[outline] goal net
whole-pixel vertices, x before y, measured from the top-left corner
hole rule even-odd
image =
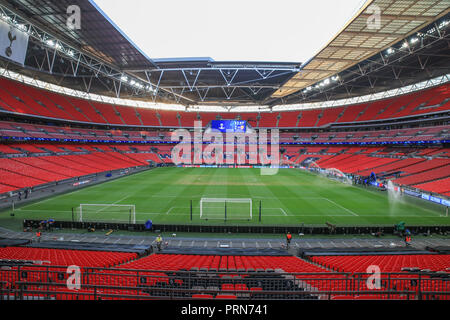
[[[106,204],[80,204],[79,207],[75,207],[73,220],[81,222],[111,222],[126,223],[135,224],[136,222],[135,205],[128,205]]]
[[[200,218],[206,220],[210,219],[231,220],[252,220],[252,200],[248,198],[201,198],[200,203]]]

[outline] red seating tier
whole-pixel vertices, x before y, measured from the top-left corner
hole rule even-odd
[[[321,265],[336,270],[348,272],[366,273],[369,266],[375,265],[380,267],[381,272],[401,272],[403,268],[411,268],[428,269],[434,271],[444,271],[450,266],[450,255],[381,255],[361,256],[321,256],[311,257],[312,261]]]
[[[114,266],[120,263],[124,263],[133,259],[137,258],[137,254],[133,253],[111,252],[72,250],[37,248],[25,247],[4,247],[0,249],[0,259],[11,260],[20,260],[41,262],[45,265],[65,266],[76,265],[80,267],[105,267]]]
[[[152,110],[127,106],[119,106],[92,101],[84,100],[51,92],[5,78],[0,78],[0,108],[7,111],[75,121],[114,124],[122,125],[180,127],[177,115],[181,116],[182,127],[186,123],[189,128],[196,117],[196,113],[189,112],[158,110]],[[271,113],[260,113],[259,127],[276,127],[280,115],[279,127],[295,127],[297,123],[299,127],[309,127],[322,126],[336,122],[345,122],[366,121],[395,118],[449,110],[450,102],[443,104],[444,100],[448,98],[450,90],[450,84],[445,84],[440,86],[409,94],[363,104],[324,109],[308,109],[300,111],[275,112]],[[219,113],[200,113],[204,126],[217,117]],[[251,118],[253,128],[257,125],[257,114],[240,114],[242,119]],[[224,119],[237,119],[238,113],[223,113],[219,115]],[[299,114],[301,118],[298,123]]]
[[[301,118],[299,122],[299,127],[315,127],[319,119],[319,115],[323,112],[320,108],[315,110],[303,110],[301,114]]]
[[[431,192],[436,193],[443,194],[448,196],[450,192],[450,177],[442,179],[441,179],[421,184],[415,185],[414,186],[414,187],[422,190]]]

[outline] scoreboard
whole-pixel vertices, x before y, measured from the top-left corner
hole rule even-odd
[[[245,133],[247,128],[247,122],[244,120],[212,120],[211,123],[211,128],[214,129],[218,130],[221,132],[228,132]]]

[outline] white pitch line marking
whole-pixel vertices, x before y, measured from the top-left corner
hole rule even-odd
[[[118,179],[115,179],[106,181],[96,184],[92,185],[80,188],[80,189],[75,190],[60,194],[53,197],[36,202],[25,205],[24,208],[26,207],[33,206],[39,204],[44,203],[48,201],[53,200],[57,198],[72,195],[81,191],[85,191],[89,189],[95,189],[95,188],[103,186],[112,182],[116,182],[117,180]],[[128,175],[130,176],[125,176],[120,178],[121,181],[131,177],[135,177],[135,175]],[[147,173],[151,173],[156,171],[150,171]]]
[[[324,199],[343,209],[350,213],[354,216],[359,216],[359,215],[350,210],[335,202],[327,198],[321,198]]]
[[[176,208],[177,207],[171,207],[166,213],[167,216],[172,210]]]
[[[399,218],[430,218],[430,216],[404,215],[397,215],[393,216],[391,215],[362,215],[364,216],[355,215],[361,217],[381,217],[390,218],[394,217]],[[14,211],[25,212],[36,212],[59,213],[71,213],[71,211],[46,210],[35,210],[21,209],[17,209]],[[136,214],[149,215],[156,215],[167,214],[163,212],[136,212]],[[298,214],[291,214],[295,216],[310,217],[317,217],[321,216],[320,212],[314,215],[308,215],[297,213]],[[184,214],[180,213],[181,214],[173,213],[172,212],[171,216],[185,216],[189,213]],[[326,215],[332,217],[348,217],[348,215],[344,215]],[[272,215],[262,214],[266,217],[278,217],[281,215]],[[432,218],[447,218],[449,217],[443,216],[436,216]],[[189,209],[189,207],[174,207],[179,208]],[[271,208],[274,209],[280,210],[280,208]],[[264,209],[269,209],[268,207]]]
[[[122,201],[130,197],[132,195],[128,195],[118,200],[113,203],[112,204],[112,205],[117,204]],[[98,213],[108,208],[106,205],[105,207],[96,211],[95,213]]]
[[[282,212],[284,216],[288,216],[288,215],[285,210],[280,207],[276,208],[263,208],[263,212],[265,210],[278,210]],[[262,214],[266,217],[275,217],[280,215],[272,215]]]

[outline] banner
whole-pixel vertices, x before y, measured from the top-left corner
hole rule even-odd
[[[73,186],[77,186],[89,183],[91,180],[83,180],[85,181],[81,181],[73,183]]]
[[[442,199],[437,197],[431,196],[430,196],[429,200],[436,203],[440,204],[442,203]]]
[[[419,197],[419,198],[421,197],[421,193],[413,191],[408,189],[404,189],[404,193],[412,196]]]
[[[430,195],[422,193],[421,196],[422,199],[426,200],[430,200]]]
[[[11,26],[4,21],[0,21],[0,56],[18,63],[24,65],[28,45],[29,37],[27,33],[20,30]]]

